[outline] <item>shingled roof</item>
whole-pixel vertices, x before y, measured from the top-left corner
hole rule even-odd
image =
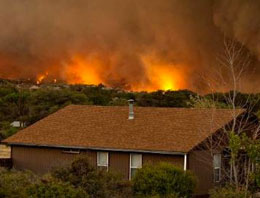
[[[233,111],[221,109],[199,109],[169,108],[137,107],[134,108],[135,116],[135,120],[128,120],[128,107],[115,107],[70,105],[43,119],[3,141],[11,145],[23,145],[78,148],[122,150],[136,151],[179,152],[187,153],[195,146],[204,140],[213,133],[228,123],[233,120]],[[237,110],[236,116],[244,112],[242,110]]]

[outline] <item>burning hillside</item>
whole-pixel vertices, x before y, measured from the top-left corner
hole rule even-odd
[[[113,74],[108,71],[113,70],[113,65],[107,65],[98,58],[94,58],[90,59],[77,56],[72,59],[70,63],[64,63],[63,70],[64,68],[63,75],[57,80],[64,80],[70,84],[102,84],[123,89],[137,91],[152,91],[160,89],[165,90],[174,90],[182,88],[185,88],[185,75],[183,70],[184,66],[172,65],[166,63],[162,63],[153,59],[152,57],[142,57],[141,60],[146,73],[145,74],[146,78],[142,81],[133,81],[130,85],[127,81],[127,76],[122,79],[121,77],[122,73],[115,73]],[[49,69],[48,71],[42,74],[38,75],[36,81],[38,85],[44,82],[52,82],[56,83],[57,81],[56,77],[60,73],[56,73]]]
[[[147,91],[189,88],[196,91],[206,89],[200,74],[212,71],[217,67],[216,56],[222,53],[224,36],[231,38],[244,45],[257,60],[253,65],[255,69],[254,75],[255,83],[259,83],[260,68],[259,59],[260,55],[259,48],[260,1],[226,0],[199,0],[195,1],[189,0],[166,0],[162,1],[154,0],[147,1],[143,0],[96,0],[60,1],[44,0],[10,1],[0,0],[0,11],[1,15],[0,24],[2,28],[0,35],[0,78],[19,79],[34,79],[37,84],[45,82],[66,82],[72,84],[102,84],[112,87],[117,87],[129,90],[139,91],[143,90]],[[248,89],[256,87],[250,79],[245,84]]]

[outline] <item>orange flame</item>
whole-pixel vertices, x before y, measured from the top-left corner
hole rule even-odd
[[[153,56],[142,56],[142,61],[145,68],[147,81],[143,82],[138,82],[134,85],[129,85],[131,91],[147,91],[149,92],[159,90],[175,90],[180,89],[185,87],[184,72],[185,71],[184,66],[176,65],[163,62],[157,59]],[[105,67],[104,63],[95,57],[88,58],[84,58],[80,56],[74,56],[69,63],[64,63],[64,68],[65,68],[63,77],[67,83],[72,84],[87,84],[94,85],[103,84],[109,86],[106,81],[104,77]],[[38,76],[37,80],[37,84],[42,83],[48,77],[49,73],[45,71],[45,73]],[[54,77],[53,81],[55,84],[58,80]]]
[[[97,85],[101,83],[104,83],[100,77],[99,75],[98,68],[101,66],[99,62],[95,59],[88,60],[78,56],[75,56],[72,60],[72,64],[65,65],[66,70],[65,73],[66,77],[66,81],[71,84],[88,84]]]
[[[37,79],[36,83],[39,85],[41,82],[42,84],[42,82],[46,77],[46,75],[40,75]]]
[[[145,66],[148,78],[149,79],[149,83],[136,87],[133,88],[134,90],[139,91],[146,91],[151,92],[149,91],[164,90],[176,90],[180,89],[184,87],[184,80],[183,65],[181,70],[179,65],[176,65],[165,63],[151,56],[143,56],[142,60]]]

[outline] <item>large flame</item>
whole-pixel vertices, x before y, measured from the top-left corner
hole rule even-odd
[[[176,65],[163,62],[159,60],[152,56],[143,56],[142,58],[147,74],[149,82],[149,83],[145,84],[141,86],[133,87],[133,90],[139,91],[143,91],[143,90],[147,91],[164,90],[177,90],[183,88],[184,88],[185,84],[183,69],[181,66],[182,70],[180,69],[179,65]]]
[[[99,84],[104,83],[100,77],[99,68],[100,70],[101,64],[98,60],[94,59],[89,59],[83,58],[79,56],[75,56],[74,58],[73,56],[71,63],[69,64],[65,64],[65,71],[66,81],[71,84],[93,84],[95,85]]]
[[[133,91],[147,91],[149,92],[159,90],[177,90],[185,87],[185,73],[184,66],[176,65],[163,62],[150,55],[142,56],[141,57],[146,74],[146,80],[142,82],[137,82],[133,85],[128,85],[126,89]],[[107,86],[110,86],[104,77],[105,68],[108,68],[102,61],[95,57],[88,58],[84,58],[81,56],[74,56],[69,62],[63,63],[64,69],[63,76],[63,80],[70,84],[87,84],[94,85],[103,84]],[[48,79],[55,83],[57,82],[57,78],[49,79],[49,74],[52,71],[47,71],[43,74],[38,75],[36,83],[39,84]],[[50,76],[54,76],[52,73]]]

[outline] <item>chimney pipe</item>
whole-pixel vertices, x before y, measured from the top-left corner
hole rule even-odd
[[[134,112],[133,108],[134,100],[132,99],[130,99],[128,100],[129,104],[129,114],[128,118],[129,120],[133,120],[134,118]]]

